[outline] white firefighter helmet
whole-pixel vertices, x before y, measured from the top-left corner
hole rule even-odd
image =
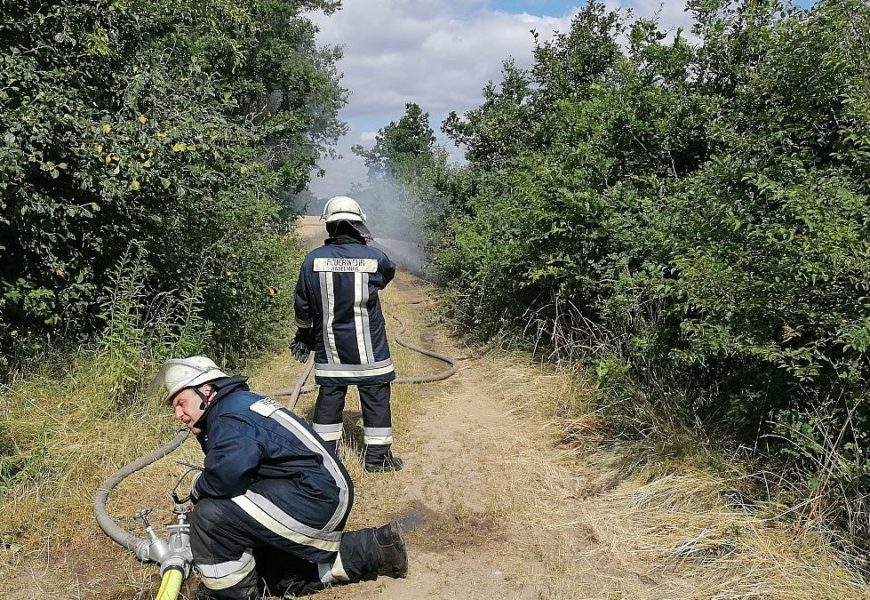
[[[359,205],[354,199],[346,196],[335,196],[328,200],[324,207],[321,219],[328,223],[343,220],[356,223],[365,223],[366,217]]]
[[[193,356],[188,358],[178,359],[171,359],[164,362],[155,380],[155,385],[162,391],[162,402],[169,402],[175,394],[186,388],[197,387],[206,383],[229,376],[224,372],[210,359],[204,356]]]

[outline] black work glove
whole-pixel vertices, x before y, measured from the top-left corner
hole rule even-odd
[[[288,347],[295,360],[302,363],[306,362],[310,352],[313,350],[314,344],[313,328],[299,328],[293,340]]]

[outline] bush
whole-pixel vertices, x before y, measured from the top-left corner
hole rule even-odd
[[[864,1],[831,0],[804,11],[776,1],[739,3],[716,0],[688,3],[695,16],[697,43],[689,44],[680,31],[668,37],[653,21],[629,21],[592,1],[574,19],[571,30],[538,47],[535,64],[527,73],[507,63],[503,84],[487,86],[482,107],[447,120],[445,130],[468,149],[469,164],[452,181],[470,181],[458,199],[435,194],[436,206],[452,206],[430,231],[439,241],[434,263],[448,290],[452,314],[484,339],[508,331],[560,359],[579,358],[650,388],[679,390],[659,398],[661,410],[753,448],[766,449],[807,476],[804,491],[812,495],[839,490],[841,521],[866,534],[867,524],[857,520],[870,487],[868,390],[870,386],[870,189],[866,178],[870,141],[870,78],[865,43],[870,30],[870,9]],[[611,51],[624,31],[629,46],[626,54]],[[641,414],[645,408],[620,403],[620,410]]]
[[[0,307],[0,371],[61,341],[71,345],[86,340],[102,325],[98,315],[110,277],[134,241],[150,273],[143,293],[151,299],[193,286],[201,290],[203,319],[210,322],[215,343],[232,350],[263,347],[288,315],[294,252],[277,198],[281,190],[301,190],[316,159],[343,129],[335,115],[345,99],[333,67],[337,52],[315,47],[315,27],[300,14],[309,9],[333,10],[338,4],[324,0],[237,3],[152,0],[134,3],[57,1],[4,3],[0,9],[1,71],[0,106]]]

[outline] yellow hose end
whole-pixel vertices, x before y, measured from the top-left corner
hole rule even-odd
[[[181,585],[183,581],[183,575],[181,571],[174,568],[170,568],[164,574],[161,585],[155,600],[176,600],[180,590]]]

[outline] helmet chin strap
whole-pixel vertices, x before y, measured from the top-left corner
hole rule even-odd
[[[206,395],[197,387],[192,390],[200,397],[202,401],[200,406],[200,410],[205,410],[207,407],[209,398],[211,394]]]

